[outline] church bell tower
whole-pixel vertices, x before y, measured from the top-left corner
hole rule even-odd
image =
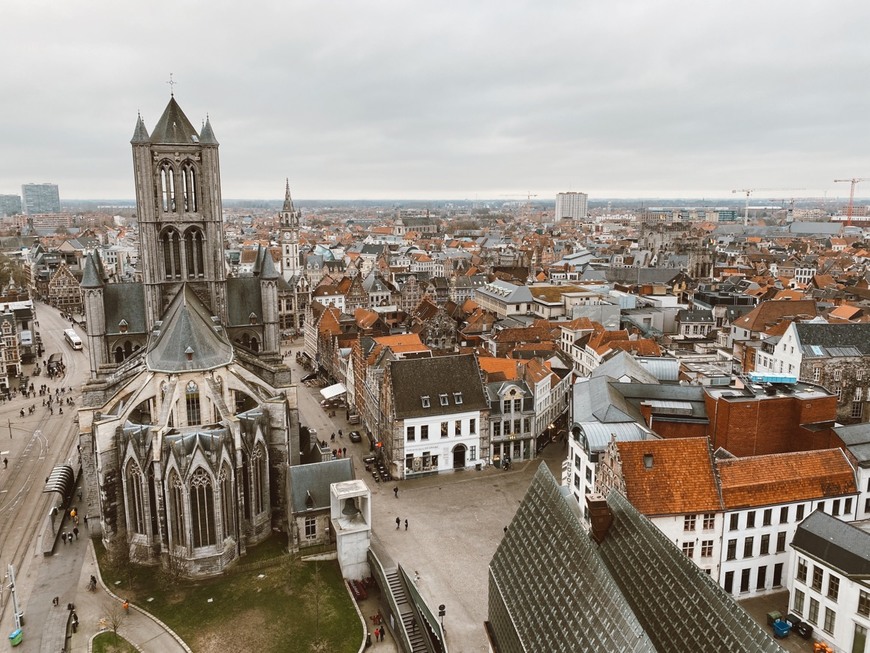
[[[173,95],[150,136],[140,115],[137,121],[132,143],[137,212],[140,234],[140,266],[143,277],[147,328],[150,332],[182,285],[186,283],[222,323],[227,324],[227,299],[218,144],[208,118],[198,134],[178,104]]]
[[[289,280],[299,273],[299,230],[301,215],[301,210],[294,208],[290,192],[289,179],[286,180],[285,198],[280,217],[281,261],[281,271],[284,279]]]

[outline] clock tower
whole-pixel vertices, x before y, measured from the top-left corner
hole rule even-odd
[[[280,216],[280,235],[282,256],[281,257],[281,270],[283,278],[288,281],[299,274],[299,230],[301,215],[301,210],[294,208],[289,186],[289,180],[287,178],[284,203]]]

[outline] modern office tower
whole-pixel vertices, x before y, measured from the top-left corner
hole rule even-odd
[[[24,213],[29,215],[60,212],[60,203],[58,185],[45,183],[43,184],[26,184],[22,185],[22,201]]]
[[[555,219],[558,220],[568,219],[579,220],[585,219],[587,215],[587,205],[588,195],[581,192],[566,192],[557,194],[556,199]]]
[[[0,194],[0,217],[11,216],[20,214],[22,209],[21,197],[17,195],[5,194]]]

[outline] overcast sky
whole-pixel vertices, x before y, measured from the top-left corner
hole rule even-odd
[[[585,191],[592,197],[731,197],[731,189],[758,188],[757,197],[848,197],[849,184],[834,184],[833,179],[870,176],[870,2],[720,0],[420,1],[413,0],[209,1],[28,0],[2,3],[0,46],[0,193],[19,193],[22,182],[52,182],[60,185],[61,198],[133,198],[130,140],[139,110],[150,132],[169,101],[169,73],[174,74],[176,100],[196,127],[209,114],[220,148],[223,197],[280,199],[288,176],[295,199],[484,198],[532,193],[549,200],[559,191]],[[870,181],[860,185],[855,196],[870,197]]]

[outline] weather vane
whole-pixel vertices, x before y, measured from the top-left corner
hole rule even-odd
[[[178,84],[173,79],[173,73],[170,73],[170,77],[169,81],[165,82],[170,86],[171,97],[174,97],[174,85]]]

